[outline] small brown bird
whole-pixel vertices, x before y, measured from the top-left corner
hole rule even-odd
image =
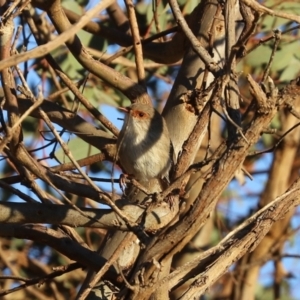
[[[168,178],[168,174],[171,167],[172,161],[171,151],[172,147],[167,125],[163,117],[150,105],[135,103],[128,107],[120,109],[126,113],[126,114],[123,126],[118,138],[117,145],[120,162],[126,173],[133,176],[140,182],[146,182],[154,178]]]

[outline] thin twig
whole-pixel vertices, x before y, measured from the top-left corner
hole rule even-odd
[[[145,72],[143,64],[143,54],[141,40],[139,32],[139,29],[135,12],[134,7],[132,0],[125,0],[125,1],[127,8],[129,19],[132,34],[134,51],[135,51],[135,59],[139,84],[144,85],[142,86],[146,87],[145,80]]]
[[[221,70],[217,63],[215,62],[204,47],[202,47],[198,40],[193,33],[189,27],[181,12],[178,4],[176,0],[169,0],[169,3],[175,16],[177,22],[182,29],[188,39],[191,43],[192,47],[194,50],[205,64],[209,71],[213,73],[214,74],[218,73]]]
[[[8,58],[0,62],[0,70],[1,70],[31,59],[42,57],[49,53],[60,46],[65,42],[70,39],[70,36],[72,36],[85,26],[89,21],[101,11],[111,4],[115,0],[103,0],[90,10],[85,13],[79,20],[77,23],[72,26],[67,30],[45,45],[39,46],[31,50]]]
[[[48,281],[54,278],[65,274],[69,272],[70,272],[83,267],[78,263],[73,263],[63,268],[63,269],[55,271],[47,275],[40,277],[29,279],[24,278],[17,276],[2,276],[1,275],[0,280],[11,279],[20,281],[24,281],[25,283],[15,287],[11,289],[0,292],[0,296],[4,296],[22,289],[28,288],[30,286],[38,284],[39,286]]]
[[[119,130],[102,114],[98,111],[98,109],[93,106],[82,94],[73,82],[62,72],[58,70],[56,70],[57,73],[64,82],[81,103],[87,108],[89,112],[109,130],[116,136],[118,136],[119,132]]]
[[[258,12],[261,13],[265,13],[271,15],[272,17],[276,16],[282,18],[287,19],[300,23],[300,16],[299,16],[292,14],[287,13],[280,11],[276,11],[268,8],[260,4],[259,3],[259,2],[252,0],[242,0],[245,4],[246,5]]]
[[[61,146],[65,153],[85,180],[98,192],[102,194],[102,198],[127,224],[132,227],[137,225],[132,223],[115,204],[110,198],[110,197],[101,191],[98,187],[81,168],[77,161],[75,160],[68,147],[64,142],[55,128],[52,124],[49,118],[45,112],[39,107],[39,112],[42,118],[50,129]],[[24,87],[25,94],[26,92],[30,98],[35,103],[36,99],[31,92],[24,78],[22,73],[19,73],[20,78]],[[88,217],[62,193],[56,188],[50,180],[48,180],[48,184],[55,188],[60,195],[73,207],[80,213],[86,217]],[[39,89],[39,95],[38,99],[43,99],[43,95]],[[97,220],[94,221],[98,222]]]
[[[77,161],[80,167],[89,166],[94,163],[100,162],[106,159],[106,155],[103,153],[98,153],[82,159],[80,159]],[[72,162],[70,162],[62,164],[49,168],[53,173],[66,171],[70,171],[76,169],[76,168]]]
[[[260,151],[254,151],[248,154],[247,157],[250,157],[266,153],[269,153],[275,150],[283,140],[286,135],[287,135],[297,127],[300,125],[300,122],[293,126],[283,134],[280,138],[275,144],[275,145],[267,149]]]
[[[11,53],[12,55],[17,53],[15,53],[16,49],[16,45],[21,33],[22,33],[22,31],[23,27],[19,25],[18,27],[15,35],[14,38],[11,48]]]
[[[141,41],[142,43],[142,45],[147,45],[146,44],[151,42],[162,37],[175,32],[178,30],[178,26],[176,26],[171,28],[156,34],[148,38]],[[110,57],[106,59],[103,63],[107,64],[108,65],[114,60],[119,57],[128,53],[132,50],[133,46],[129,46],[127,47],[121,48],[120,50]]]
[[[274,59],[275,54],[279,45],[279,43],[281,39],[281,34],[280,30],[275,30],[274,32],[274,36],[275,40],[274,45],[272,49],[272,52],[270,56],[269,61],[265,69],[263,77],[261,82],[264,83],[266,81],[270,71],[271,65]]]
[[[110,197],[104,194],[99,188],[89,177],[81,168],[78,163],[73,156],[68,147],[62,139],[57,131],[51,122],[47,115],[43,110],[39,109],[42,117],[45,122],[54,135],[57,140],[61,146],[64,152],[75,166],[76,168],[83,177],[90,185],[93,188],[98,192],[102,194],[102,197],[113,210],[131,227],[132,227],[137,224],[132,224],[132,223],[128,218],[115,204],[110,198]],[[41,92],[39,97],[43,97],[43,94],[42,96]],[[62,194],[61,194],[64,198],[65,199],[67,198]]]
[[[13,187],[9,184],[8,184],[2,179],[0,179],[0,187],[4,190],[6,190],[17,196],[25,201],[29,203],[36,203],[38,202],[26,194],[20,191],[20,190]]]
[[[247,50],[247,54],[249,54],[250,53],[263,44],[275,38],[275,36],[273,33],[272,35],[259,40],[259,42],[251,48],[252,49]],[[295,30],[300,29],[300,25],[296,25],[298,26],[295,26],[281,32],[281,35],[283,35],[287,33],[291,32]],[[283,26],[285,26],[284,24]]]

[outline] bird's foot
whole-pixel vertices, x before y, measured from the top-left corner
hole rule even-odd
[[[128,178],[131,176],[127,174],[121,174],[119,178],[119,183],[120,189],[121,189],[123,194],[126,195],[126,192],[125,191],[127,187],[127,184]]]

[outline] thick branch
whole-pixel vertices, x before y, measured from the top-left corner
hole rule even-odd
[[[66,40],[66,44],[74,56],[83,67],[93,74],[104,80],[111,85],[122,92],[132,101],[137,101],[145,103],[150,103],[151,101],[144,87],[135,83],[129,78],[109,67],[96,60],[95,61],[82,44],[78,37],[75,35],[67,41]],[[62,8],[59,0],[55,0],[57,1],[53,1],[47,10],[49,16],[55,27],[58,32],[62,34],[67,31],[72,26],[68,20]]]
[[[0,205],[0,224],[10,224],[43,223],[55,225],[67,225],[73,227],[79,227],[102,228],[116,230],[128,231],[128,227],[122,219],[111,209],[102,209],[80,208],[80,210],[84,212],[84,215],[68,205],[62,205],[31,203],[4,203]],[[168,203],[163,203],[149,211],[143,220],[143,229],[147,232],[154,232],[165,226],[174,218],[175,211],[174,213],[169,207]],[[121,205],[122,212],[133,222],[137,221],[141,215],[145,213],[145,210],[138,206],[134,205]]]

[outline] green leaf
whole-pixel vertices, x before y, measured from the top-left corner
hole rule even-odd
[[[72,139],[67,143],[68,147],[72,153],[73,157],[77,160],[84,158],[88,156],[93,155],[99,153],[99,149],[96,148],[83,141],[82,139],[76,137]],[[66,156],[62,148],[61,148],[55,153],[56,157],[62,162],[65,163],[70,162],[69,158]]]
[[[291,58],[288,65],[281,74],[279,80],[282,81],[289,81],[293,79],[299,74],[300,66],[300,60],[294,56],[291,56]]]
[[[271,54],[271,49],[269,46],[265,45],[261,45],[261,46],[257,48],[246,56],[245,59],[244,64],[250,65],[251,66],[255,68],[261,68],[262,65],[267,63]]]
[[[283,43],[279,45],[279,49],[275,54],[274,60],[272,64],[272,68],[270,68],[274,71],[278,71],[281,70],[285,68],[290,64],[291,64],[292,60],[296,58],[293,56],[299,54],[299,42],[293,42],[288,44],[284,43]]]
[[[79,1],[69,0],[65,0],[63,1],[62,2],[62,6],[72,11],[77,14],[82,15],[83,11],[82,5],[81,7],[79,4],[83,4],[84,7],[84,3]]]

